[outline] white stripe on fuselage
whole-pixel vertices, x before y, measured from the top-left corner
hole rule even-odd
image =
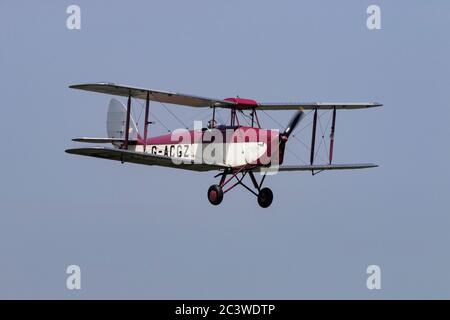
[[[194,161],[197,163],[202,163],[215,164],[227,166],[240,166],[255,162],[265,154],[267,150],[267,143],[263,142],[239,142],[235,143],[219,143],[201,144],[197,143],[193,144],[168,144],[146,145],[146,153],[170,157],[186,161]],[[129,146],[129,149],[137,152],[144,152],[144,145],[136,145],[134,146]]]

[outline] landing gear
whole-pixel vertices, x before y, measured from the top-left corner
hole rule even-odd
[[[224,193],[221,186],[217,185],[213,185],[208,189],[208,194],[207,194],[209,202],[214,205],[218,205],[222,202]]]
[[[219,205],[222,201],[225,193],[226,193],[238,185],[241,185],[251,193],[257,197],[258,203],[262,208],[266,208],[270,206],[273,200],[273,192],[268,187],[262,188],[262,185],[265,179],[266,174],[264,174],[259,184],[252,170],[254,168],[244,166],[244,167],[234,170],[227,168],[221,173],[220,173],[214,177],[221,177],[219,184],[213,185],[209,188],[207,193],[209,202],[214,205]],[[243,183],[243,179],[247,174],[250,178],[252,183],[255,191],[250,188],[250,187]],[[225,187],[231,180],[237,180],[231,186]],[[227,179],[227,175],[231,175],[231,177]],[[242,175],[239,177],[238,175]]]
[[[270,206],[273,200],[273,192],[267,187],[260,190],[257,198],[258,202],[258,203],[262,208],[266,208]]]

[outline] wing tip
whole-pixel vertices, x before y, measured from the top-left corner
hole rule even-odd
[[[72,154],[76,154],[75,151],[77,149],[67,149],[66,148],[65,153]]]
[[[93,147],[77,148],[75,148],[65,149],[65,153],[71,154],[75,154],[79,155],[81,153],[79,152],[89,151],[93,151],[97,150],[108,149],[103,147],[97,146],[99,147],[93,146]]]
[[[85,87],[98,85],[99,86],[120,86],[120,85],[115,83],[109,82],[88,82],[90,83],[73,84],[68,86],[68,88],[73,89],[84,89]]]

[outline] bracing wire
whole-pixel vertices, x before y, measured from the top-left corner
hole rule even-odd
[[[171,131],[156,115],[152,113],[151,117],[156,119],[158,123],[162,125],[167,131],[168,132],[170,133]],[[140,117],[142,115],[142,111],[144,108],[144,103],[139,100],[137,100],[139,104],[140,104],[142,109],[141,108],[141,113]]]
[[[155,99],[155,101],[159,102],[166,110],[169,113],[186,129],[188,129],[188,126],[174,113],[162,102],[157,99],[156,98],[153,94],[152,95]]]

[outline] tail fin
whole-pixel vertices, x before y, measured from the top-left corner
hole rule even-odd
[[[107,115],[107,132],[108,138],[115,139],[125,139],[126,121],[127,110],[125,106],[119,101],[113,98],[110,102]],[[130,140],[136,140],[139,134],[137,129],[137,125],[132,116],[130,116],[129,137]]]

